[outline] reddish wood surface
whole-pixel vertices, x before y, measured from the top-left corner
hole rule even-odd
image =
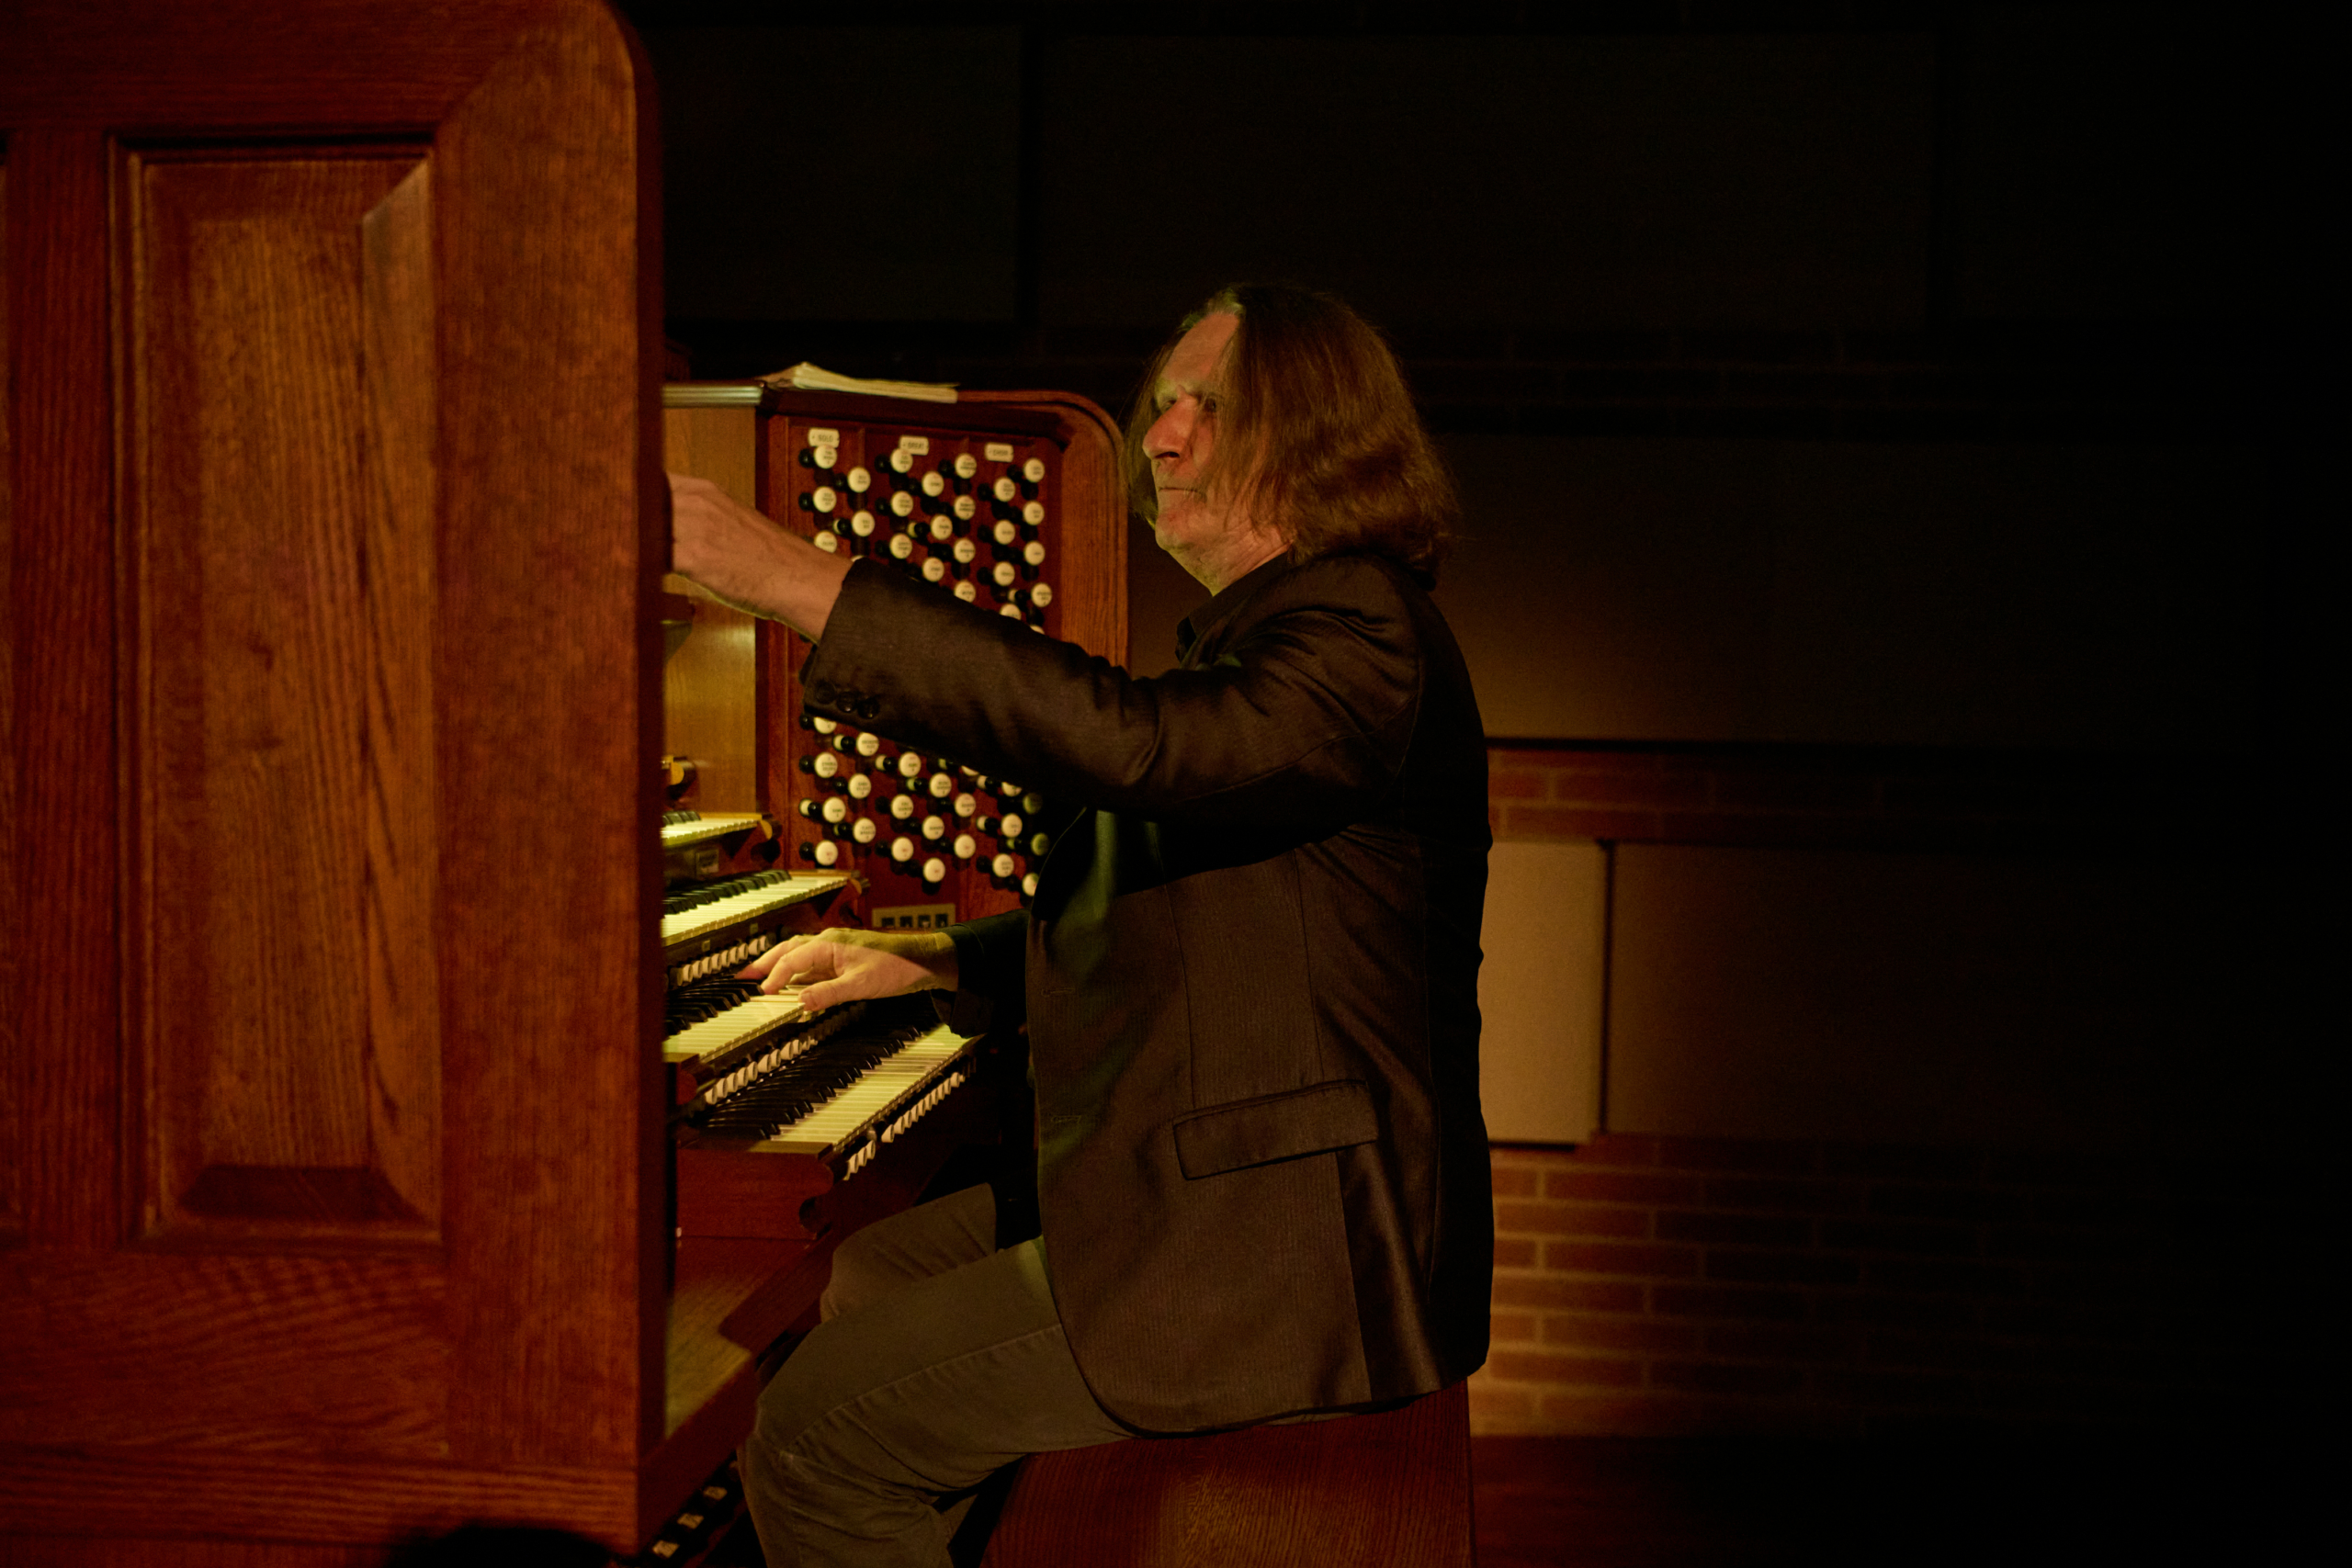
[[[35,1245],[105,1247],[121,1232],[115,1125],[119,1104],[115,908],[117,857],[112,642],[115,599],[109,516],[105,141],[94,131],[18,122],[8,147],[13,495],[10,627],[15,690],[13,863],[20,878],[12,904],[25,913],[6,974],[14,989],[0,1008],[16,1024],[26,1232]]]
[[[829,1190],[834,1183],[831,1168],[812,1156],[692,1146],[677,1150],[678,1229],[686,1237],[751,1237],[802,1240],[813,1234],[802,1213],[808,1201]]]
[[[439,1216],[438,967],[434,948],[434,395],[429,166],[417,148],[374,155],[233,145],[196,153],[118,152],[123,420],[136,434],[123,468],[126,715],[123,732],[132,863],[126,996],[144,1105],[139,1228],[153,1239],[436,1236]]]
[[[664,586],[693,600],[695,628],[663,667],[664,755],[692,759],[695,774],[672,803],[707,812],[753,812],[765,808],[761,794],[765,711],[759,699],[757,647],[762,632],[750,615],[715,600],[685,578],[671,576]],[[757,505],[756,408],[741,407],[664,409],[664,462],[669,468],[711,479],[745,505]]]
[[[1033,1457],[1024,1463],[987,1551],[986,1568],[1053,1568],[1078,1562],[1095,1568],[1468,1568],[1475,1561],[1465,1389],[1459,1384],[1395,1411],[1193,1438],[1143,1439]]]
[[[668,1420],[674,1433],[723,1396],[729,1384],[742,1376],[767,1338],[746,1345],[727,1336],[724,1325],[754,1294],[797,1268],[814,1246],[808,1239],[688,1238],[678,1244],[670,1320],[667,1371]],[[745,1425],[727,1436],[729,1444],[749,1428]],[[699,1481],[716,1461],[692,1479]]]
[[[750,1351],[805,1311],[823,1276],[811,1249],[684,1280],[674,1325],[666,1273],[658,953],[661,508],[656,164],[645,60],[601,0],[23,0],[0,11],[0,338],[9,367],[0,491],[0,1561],[335,1564],[469,1517],[562,1525],[631,1550],[741,1436],[754,1383]],[[1117,606],[1079,594],[1063,623],[1115,656]],[[846,1235],[883,1179],[832,1221]]]
[[[332,1547],[284,1545],[261,1550],[266,1557],[245,1543],[143,1538],[29,1535],[0,1538],[0,1568],[151,1568],[166,1562],[174,1568],[258,1568],[265,1561],[269,1568],[379,1568],[385,1555],[381,1548],[368,1546]]]
[[[360,1461],[378,1454],[435,1459],[447,1454],[442,1412],[450,1351],[443,1327],[446,1288],[439,1269],[406,1257],[221,1255],[164,1256],[44,1249],[0,1256],[0,1344],[36,1348],[39,1357],[12,1364],[6,1401],[0,1404],[0,1443],[217,1446],[252,1451],[304,1451]]]
[[[6,683],[0,842],[10,880],[0,972],[14,1123],[6,1145],[22,1245],[0,1258],[0,1528],[41,1535],[212,1537],[220,1562],[309,1562],[473,1517],[560,1523],[633,1548],[663,1473],[665,1301],[651,817],[657,804],[658,330],[650,91],[631,39],[596,1],[141,0],[103,6],[31,0],[0,14],[0,125],[6,125]]]
[[[441,130],[444,419],[440,661],[468,694],[439,728],[440,776],[455,796],[440,845],[441,874],[452,890],[498,888],[514,865],[532,868],[526,897],[447,899],[442,946],[462,971],[444,1015],[449,1136],[468,1179],[448,1197],[453,1344],[451,1450],[470,1460],[627,1466],[662,1434],[659,1185],[653,1175],[660,1068],[643,1043],[657,1034],[652,768],[659,718],[653,600],[662,540],[653,489],[660,437],[637,273],[656,215],[638,212],[637,163],[650,148],[623,38],[608,14],[582,6],[539,23],[492,67]]]
[[[363,1464],[301,1454],[257,1454],[182,1445],[157,1449],[120,1446],[88,1451],[34,1446],[11,1451],[7,1490],[0,1495],[0,1516],[12,1534],[191,1538],[242,1543],[248,1552],[232,1561],[274,1564],[278,1550],[324,1543],[374,1544],[379,1562],[384,1543],[449,1529],[472,1519],[557,1524],[610,1541],[639,1536],[638,1469],[512,1464],[496,1467],[380,1460]]]
[[[17,611],[11,590],[14,554],[12,433],[15,422],[9,398],[11,355],[10,319],[8,189],[5,152],[0,152],[0,606],[7,612],[0,616],[0,757],[8,760],[0,769],[0,1248],[21,1244],[23,1237],[23,1130],[20,1119],[19,1045],[14,1005],[19,997],[17,966],[22,953],[23,930],[17,879],[15,653],[13,631]]]

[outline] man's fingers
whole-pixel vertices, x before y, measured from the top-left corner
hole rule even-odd
[[[797,964],[778,963],[767,973],[760,987],[763,993],[772,994],[790,987],[806,987],[813,977],[817,979],[831,978],[832,972],[831,966],[804,967]]]
[[[821,1011],[838,1002],[855,999],[853,996],[836,994],[846,990],[843,982],[837,980],[829,980],[804,987],[798,998],[804,1010],[810,1012]]]
[[[781,944],[755,956],[737,971],[737,978],[761,978],[769,974],[793,944]]]
[[[771,976],[779,966],[799,962],[804,952],[823,942],[834,933],[828,931],[811,934],[804,933],[787,937],[767,951],[756,956],[737,972],[738,978],[756,978]]]

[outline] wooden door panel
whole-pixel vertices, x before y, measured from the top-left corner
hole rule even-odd
[[[664,1263],[659,1024],[659,629],[651,612],[666,542],[660,464],[658,278],[645,264],[639,226],[658,227],[649,164],[618,155],[640,131],[627,43],[611,18],[575,4],[494,63],[435,136],[437,291],[445,305],[437,660],[464,688],[439,714],[441,950],[459,971],[443,1004],[445,1138],[465,1165],[444,1201],[452,1276],[452,1451],[482,1463],[626,1464],[662,1439]]]
[[[319,1542],[375,1542],[370,1562],[381,1564],[391,1543],[437,1533],[474,1520],[557,1524],[607,1541],[640,1543],[661,1521],[639,1529],[633,1471],[525,1464],[492,1469],[461,1464],[380,1461],[366,1465],[295,1454],[261,1455],[179,1445],[98,1449],[79,1452],[53,1447],[11,1451],[9,1474],[0,1478],[0,1518],[10,1533],[175,1537],[161,1554],[99,1558],[150,1568],[181,1563],[180,1543],[191,1537],[228,1538],[240,1549],[224,1559],[243,1568],[288,1568],[309,1562]]]
[[[19,1052],[14,1016],[22,931],[17,886],[14,696],[13,603],[10,591],[14,542],[11,503],[9,376],[9,267],[6,144],[0,137],[0,608],[10,612],[0,615],[0,1249],[21,1243],[23,1236]]]
[[[0,1345],[39,1347],[38,1363],[7,1379],[0,1408],[0,1442],[203,1448],[347,1460],[366,1455],[431,1459],[446,1456],[448,1346],[444,1327],[446,1292],[437,1269],[417,1260],[347,1257],[107,1257],[38,1253],[0,1256]]]
[[[215,1537],[265,1543],[379,1542],[477,1517],[553,1523],[639,1545],[641,1458],[662,1442],[663,1310],[654,748],[658,743],[658,297],[649,88],[627,32],[598,0],[123,0],[0,4],[0,295],[9,369],[0,520],[0,1536]]]
[[[381,1568],[386,1555],[379,1546],[277,1546],[264,1554],[246,1543],[130,1537],[104,1538],[56,1535],[0,1537],[0,1568],[151,1568],[166,1562],[174,1568]]]
[[[13,814],[7,822],[13,936],[0,1014],[16,1033],[7,1065],[17,1077],[20,1119],[17,1142],[26,1243],[34,1246],[112,1247],[123,1234],[119,1189],[114,668],[115,555],[109,510],[111,455],[106,231],[107,139],[78,125],[8,127],[10,548],[7,637],[11,644]]]
[[[434,407],[430,165],[418,149],[374,153],[262,147],[120,152],[115,238],[128,375],[122,390],[129,709],[124,728],[134,886],[124,919],[130,1024],[146,1107],[139,1234],[177,1245],[302,1235],[432,1240],[439,1222],[438,967],[435,948]]]

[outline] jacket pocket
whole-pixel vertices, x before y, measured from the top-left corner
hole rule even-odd
[[[1378,1115],[1364,1082],[1340,1080],[1210,1108],[1179,1119],[1171,1124],[1181,1169],[1190,1179],[1372,1142],[1379,1135]]]

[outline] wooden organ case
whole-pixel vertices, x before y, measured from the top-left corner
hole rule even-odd
[[[628,1551],[641,1544],[741,1436],[759,1337],[797,1313],[826,1237],[706,1224],[673,1241],[699,1201],[674,1147],[662,1007],[676,964],[663,894],[665,811],[740,807],[785,829],[726,830],[689,874],[736,871],[823,836],[797,811],[796,762],[818,739],[790,724],[790,638],[752,637],[749,712],[687,719],[672,745],[662,669],[666,562],[654,116],[647,66],[628,32],[599,0],[24,0],[0,10],[0,1564],[160,1562],[322,1567],[381,1562],[386,1543],[475,1519],[563,1525]],[[1110,555],[1083,565],[1080,507],[1107,505],[1108,433],[1097,413],[1051,397],[978,409],[988,436],[1052,447],[1067,583],[1057,631],[1119,649],[1117,529],[1097,514]],[[861,860],[801,918],[859,916]],[[749,772],[726,784],[728,763],[692,727],[706,718],[749,747]],[[828,1214],[835,1235],[861,1213],[842,1182]],[[971,434],[955,407],[926,412],[944,439]]]

